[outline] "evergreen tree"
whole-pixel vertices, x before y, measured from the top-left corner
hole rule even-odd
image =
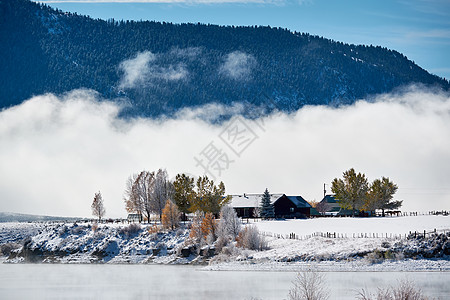
[[[266,188],[261,198],[261,210],[260,214],[262,218],[268,219],[270,218],[274,218],[275,215],[274,210],[273,204],[271,202],[271,197],[267,188]]]
[[[183,220],[186,220],[186,214],[190,212],[191,206],[195,198],[195,193],[194,189],[195,185],[194,183],[194,179],[184,174],[177,174],[174,182],[173,183],[174,191],[173,198],[176,204],[183,215]]]

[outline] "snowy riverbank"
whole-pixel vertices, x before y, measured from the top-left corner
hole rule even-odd
[[[91,224],[35,223],[0,223],[0,244],[8,255],[4,260],[9,263],[31,262],[58,263],[74,263],[143,264],[148,263],[171,264],[203,264],[205,270],[263,270],[297,271],[312,268],[323,271],[450,271],[450,218],[441,216],[419,216],[412,217],[360,219],[356,218],[335,219],[337,218],[279,221],[265,221],[253,223],[261,231],[275,233],[265,237],[269,249],[262,251],[254,251],[232,247],[217,254],[214,245],[193,248],[188,246],[189,229],[182,228],[169,232],[153,232],[154,228],[149,225],[101,224],[97,228]],[[310,236],[316,232],[337,232],[337,237]],[[403,238],[409,231],[432,232],[424,237],[420,235]],[[363,232],[371,232],[373,237],[379,232],[381,237],[361,238]],[[284,237],[291,233],[301,238],[288,239]]]

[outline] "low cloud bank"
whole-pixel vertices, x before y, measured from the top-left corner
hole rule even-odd
[[[154,54],[149,51],[138,52],[135,57],[125,60],[119,64],[119,69],[124,73],[118,86],[125,89],[130,88],[135,88],[154,84],[161,80],[166,81],[176,81],[186,79],[189,73],[183,63],[171,64],[165,65],[160,62],[159,55]],[[179,50],[175,53],[176,56],[187,55],[192,55],[193,51],[189,52],[189,49],[183,51]]]
[[[226,55],[224,62],[220,67],[220,72],[226,76],[232,79],[237,80],[248,80],[248,76],[250,76],[252,70],[256,64],[256,59],[252,55],[239,51],[235,51]]]
[[[202,119],[227,110],[239,113],[240,107],[227,108],[208,105],[205,110],[185,110],[179,113],[176,119],[161,120],[137,119],[125,121],[116,117],[121,108],[110,102],[100,101],[94,91],[77,90],[60,97],[51,94],[34,97],[20,105],[0,112],[0,202],[3,211],[70,216],[91,216],[90,207],[95,191],[102,191],[108,217],[126,216],[122,199],[126,178],[132,173],[145,169],[152,171],[164,166],[172,177],[179,172],[201,175],[204,171],[197,161],[211,144],[228,158],[228,165],[219,172],[212,167],[211,173],[226,184],[228,193],[248,193],[263,192],[266,187],[272,192],[301,195],[308,200],[321,200],[323,183],[327,184],[351,167],[366,174],[370,180],[386,175],[400,186],[396,198],[404,200],[404,211],[422,211],[450,209],[450,167],[450,94],[412,87],[400,93],[381,95],[372,102],[360,101],[353,105],[335,109],[323,106],[304,107],[294,114],[275,113],[262,119],[252,121],[239,117],[220,125],[213,125]],[[243,139],[233,134],[246,128],[248,132]]]

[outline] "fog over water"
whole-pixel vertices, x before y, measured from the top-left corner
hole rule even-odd
[[[285,299],[295,277],[296,272],[228,271],[221,272],[207,271],[201,271],[191,266],[143,265],[92,265],[26,264],[1,264],[0,269],[0,293],[3,299],[265,299]],[[421,289],[426,296],[438,299],[444,299],[450,292],[448,283],[450,273],[445,272],[324,272],[325,283],[330,292],[330,299],[355,299],[358,292],[363,288],[371,292],[376,292],[376,287],[385,288],[392,286],[396,286],[399,280],[409,280],[414,282],[416,288]]]
[[[359,101],[353,105],[334,108],[323,106],[307,106],[292,114],[276,113],[255,121],[239,117],[221,124],[212,124],[201,117],[206,115],[210,120],[218,112],[240,112],[240,106],[228,107],[212,105],[199,109],[182,111],[174,118],[124,120],[117,117],[121,107],[110,102],[102,101],[94,91],[77,90],[60,97],[50,94],[33,97],[20,105],[0,111],[0,210],[36,214],[75,216],[91,216],[90,206],[95,192],[102,191],[108,217],[126,216],[122,199],[126,179],[130,174],[144,169],[155,170],[162,167],[167,169],[171,177],[182,171],[201,176],[204,172],[194,158],[201,159],[212,144],[228,160],[219,175],[216,169],[211,171],[211,175],[224,182],[228,193],[262,193],[267,186],[271,192],[302,196],[308,200],[320,200],[323,195],[323,183],[330,184],[333,178],[342,176],[342,172],[352,167],[368,176],[369,181],[386,175],[400,187],[395,198],[404,200],[404,211],[450,210],[450,94],[412,86],[396,93],[381,95],[369,101]],[[241,140],[232,138],[232,129],[246,128],[248,134]]]

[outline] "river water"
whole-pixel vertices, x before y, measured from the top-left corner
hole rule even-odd
[[[202,271],[193,266],[149,265],[123,265],[17,264],[0,264],[0,299],[286,299],[296,273],[292,272],[242,271]],[[378,287],[384,287],[406,278],[415,282],[418,287],[428,296],[438,299],[450,299],[450,272],[325,272],[325,279],[330,291],[330,299],[355,299],[357,292],[363,288],[373,291]]]

